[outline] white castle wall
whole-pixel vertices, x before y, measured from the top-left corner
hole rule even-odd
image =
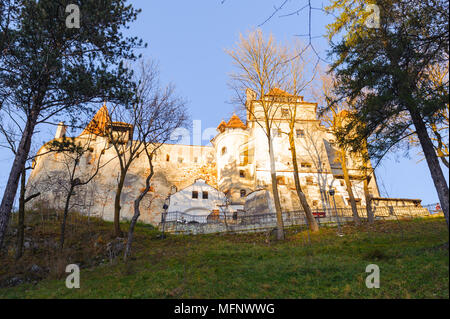
[[[224,128],[212,141],[213,146],[196,146],[173,144],[166,144],[161,147],[154,160],[155,173],[151,183],[152,189],[142,202],[141,211],[141,220],[156,225],[160,223],[163,204],[169,194],[178,191],[171,199],[170,211],[179,211],[198,214],[217,209],[218,205],[224,201],[226,190],[233,207],[242,209],[246,198],[241,196],[241,190],[247,195],[256,190],[263,189],[271,191],[271,177],[267,137],[263,129],[249,116],[246,128]],[[336,159],[333,135],[316,120],[316,104],[303,102],[298,105],[298,111],[295,128],[303,130],[304,134],[295,138],[300,181],[302,187],[312,208],[319,209],[329,207],[333,204],[327,192],[331,186],[336,192],[335,199],[338,206],[348,206],[346,187],[342,178],[337,178],[343,173]],[[80,179],[86,178],[95,168],[95,164],[105,146],[107,147],[101,159],[101,165],[105,165],[91,183],[76,190],[72,201],[71,210],[101,217],[107,220],[113,220],[114,206],[114,198],[119,175],[119,163],[113,148],[104,137],[97,137],[92,145],[92,151],[85,156],[80,163],[79,175]],[[49,153],[45,145],[40,151],[27,185],[27,192],[31,194],[38,190],[43,194],[30,203],[34,206],[42,205],[56,209],[62,209],[67,191],[67,170],[64,153]],[[273,138],[274,152],[282,208],[286,211],[299,209],[300,207],[294,184],[292,158],[287,133],[289,129],[287,119],[280,114],[276,114],[273,129],[281,131],[281,135]],[[133,214],[133,203],[144,186],[145,179],[149,171],[149,165],[145,155],[141,155],[131,166],[126,178],[121,200],[121,217],[129,220]],[[352,179],[353,191],[363,206],[365,202],[362,180]],[[350,174],[354,176],[359,175],[358,162],[349,157],[348,163]],[[373,196],[380,196],[374,177],[369,184]],[[209,200],[201,199],[201,189],[208,189]],[[192,200],[192,190],[199,188],[199,199]],[[257,101],[253,101],[256,115],[260,114]],[[245,162],[241,158],[244,151],[247,151]],[[62,125],[58,130],[58,138],[62,135]],[[204,186],[200,180],[194,184],[197,179],[205,180]],[[226,153],[222,154],[222,148],[226,146]],[[78,137],[78,141],[83,141],[83,137]],[[302,167],[303,162],[309,164]],[[244,177],[239,172],[244,171]]]

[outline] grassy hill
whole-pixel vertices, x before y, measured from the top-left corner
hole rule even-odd
[[[112,225],[99,220],[90,220],[89,231],[82,224],[72,230],[64,255],[51,254],[40,248],[27,250],[23,259],[17,263],[13,262],[12,251],[0,260],[0,281],[3,277],[4,288],[0,288],[0,298],[449,298],[449,274],[448,233],[444,218],[439,217],[410,220],[378,222],[373,226],[364,225],[358,228],[348,225],[343,227],[344,237],[337,236],[335,228],[322,228],[319,233],[313,235],[293,229],[289,230],[286,241],[277,243],[267,234],[242,234],[183,236],[172,235],[162,241],[157,230],[145,225],[138,225],[133,258],[125,265],[121,260],[122,255],[112,260],[105,251]],[[23,275],[32,263],[47,271],[42,277],[13,287],[6,287],[7,277]],[[65,264],[74,262],[81,264],[81,289],[69,289],[65,288]],[[367,289],[365,283],[367,264],[377,264],[380,269],[380,289]],[[58,239],[58,228],[56,223],[54,228],[48,226],[46,232],[39,230],[37,226],[28,230],[35,236]]]

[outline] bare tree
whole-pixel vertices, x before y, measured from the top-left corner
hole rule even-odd
[[[349,115],[349,110],[350,106],[344,103],[339,104],[335,103],[336,99],[332,95],[332,90],[335,85],[335,79],[330,75],[322,75],[322,86],[321,90],[323,94],[321,98],[325,103],[324,110],[326,111],[321,112],[321,119],[334,134],[344,125],[345,117]],[[356,225],[360,225],[361,222],[358,213],[356,202],[353,191],[348,166],[347,151],[343,145],[337,144],[338,148],[336,151],[337,155],[337,159],[341,165],[343,176],[348,194],[353,216],[353,219]],[[316,93],[319,99],[321,94]]]
[[[94,147],[95,135],[90,133],[84,136],[77,141],[73,138],[64,137],[60,139],[56,139],[51,142],[49,146],[49,149],[63,155],[61,162],[65,168],[65,173],[63,176],[64,181],[62,185],[66,191],[65,203],[61,225],[61,231],[59,247],[62,251],[64,245],[66,224],[67,218],[69,212],[71,199],[74,194],[76,189],[89,183],[98,173],[100,169],[109,163],[112,159],[101,165],[101,160],[106,144],[101,147],[99,154],[90,154],[94,152]],[[95,164],[89,173],[89,171],[86,166],[95,161],[95,157],[97,157]],[[90,163],[82,163],[83,160]]]
[[[148,193],[151,187],[151,181],[154,174],[153,158],[158,149],[166,142],[170,139],[171,134],[174,130],[187,124],[188,116],[185,107],[185,102],[180,98],[176,96],[173,85],[161,88],[159,84],[157,67],[152,63],[145,64],[141,63],[137,83],[136,102],[131,109],[128,110],[133,121],[134,129],[140,148],[135,151],[137,153],[143,153],[147,158],[149,166],[149,171],[145,181],[145,186],[134,202],[134,212],[128,232],[128,238],[124,255],[124,261],[126,261],[131,252],[132,245],[135,226],[140,215],[140,206],[141,202]]]
[[[290,56],[286,67],[288,67],[288,76],[285,85],[287,91],[292,93],[292,95],[285,98],[284,102],[284,106],[287,107],[287,119],[289,123],[289,130],[287,134],[289,138],[289,142],[292,159],[294,180],[297,194],[306,216],[310,230],[314,232],[319,230],[318,225],[313,215],[300,183],[296,147],[296,138],[297,123],[299,120],[297,112],[299,105],[301,105],[302,99],[300,95],[305,88],[311,83],[315,75],[314,73],[308,80],[305,75],[306,71],[304,66],[308,64],[308,60],[305,60],[303,56],[298,56],[295,50]]]
[[[259,30],[250,33],[246,39],[241,35],[236,47],[226,51],[233,61],[237,71],[231,75],[231,87],[235,92],[237,101],[244,106],[247,112],[250,116],[249,120],[259,126],[263,131],[267,138],[269,154],[270,169],[272,189],[277,219],[277,239],[280,240],[284,239],[284,229],[280,199],[278,191],[274,154],[272,129],[274,128],[274,118],[280,108],[278,88],[283,87],[286,80],[287,73],[286,62],[288,59],[288,53],[285,47],[278,45],[272,35],[265,39],[261,31]]]
[[[133,135],[136,130],[136,126],[141,119],[139,117],[141,114],[135,112],[137,102],[130,108],[125,107],[122,105],[116,105],[110,114],[106,110],[107,124],[106,134],[115,151],[119,164],[119,172],[117,184],[115,192],[114,207],[114,235],[117,237],[123,237],[123,234],[120,225],[121,197],[127,174],[132,164],[140,155],[146,149],[143,147],[146,141],[140,140],[133,140]],[[148,76],[155,76],[154,74],[150,74]]]

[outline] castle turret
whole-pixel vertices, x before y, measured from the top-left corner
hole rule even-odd
[[[218,179],[218,185],[220,190],[226,193],[231,202],[237,204],[243,204],[245,196],[251,191],[246,186],[246,181],[249,177],[249,173],[247,169],[248,161],[248,152],[245,148],[249,138],[249,134],[245,125],[235,113],[226,124],[223,120],[216,130],[220,133],[211,141],[215,148]]]

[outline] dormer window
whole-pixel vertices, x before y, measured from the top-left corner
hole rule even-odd
[[[303,138],[305,137],[305,133],[303,129],[297,129],[296,132],[296,137],[299,138]]]

